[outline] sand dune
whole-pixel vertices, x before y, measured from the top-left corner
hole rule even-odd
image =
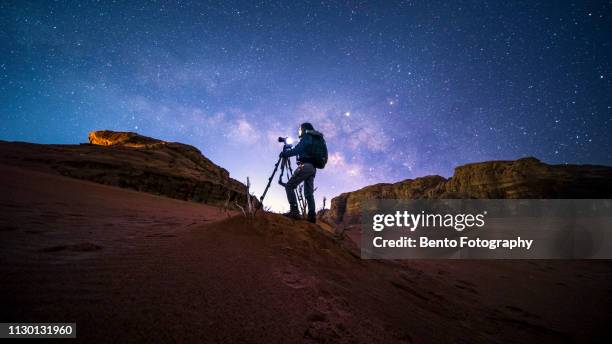
[[[359,343],[381,342],[406,343],[441,342],[485,343],[494,342],[590,342],[602,338],[612,304],[612,263],[589,261],[538,261],[516,262],[482,261],[415,261],[393,262],[364,261],[355,256],[348,243],[315,225],[292,221],[269,213],[249,222],[240,216],[229,216],[216,208],[0,164],[1,210],[0,229],[1,321],[38,321],[77,322],[77,338],[83,342],[255,342],[278,343],[322,342]]]

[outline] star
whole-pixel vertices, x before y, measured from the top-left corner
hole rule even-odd
[[[520,10],[515,6],[484,6],[477,16],[455,7],[450,18],[448,5],[426,2],[411,2],[410,10],[397,11],[392,4],[381,3],[379,11],[354,9],[317,2],[306,8],[297,2],[279,5],[241,0],[218,6],[196,1],[132,4],[128,2],[82,4],[76,8],[65,0],[56,0],[42,7],[0,3],[8,31],[20,35],[0,35],[0,44],[7,53],[0,57],[0,140],[78,143],[93,129],[134,130],[147,136],[192,144],[242,182],[250,175],[256,190],[258,179],[266,180],[279,149],[277,138],[296,134],[299,123],[310,122],[324,135],[334,161],[317,180],[318,194],[330,197],[368,185],[419,177],[424,173],[450,177],[457,164],[534,155],[548,163],[570,162],[612,164],[609,134],[611,128],[608,68],[612,57],[605,28],[612,26],[612,18],[598,8],[576,2],[558,2],[556,10],[564,16],[543,15],[546,4],[527,2]],[[283,189],[274,197],[286,207]],[[163,28],[159,26],[160,9],[166,14]],[[524,25],[514,25],[519,11]],[[534,42],[533,47],[524,50],[524,42]],[[410,172],[401,163],[409,160]]]

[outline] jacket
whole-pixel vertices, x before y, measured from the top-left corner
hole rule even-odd
[[[310,146],[313,140],[313,136],[318,136],[323,137],[323,134],[315,130],[306,130],[302,137],[297,145],[290,149],[288,149],[283,152],[283,156],[287,157],[296,156],[299,163],[313,163],[313,159],[309,155],[310,150]]]

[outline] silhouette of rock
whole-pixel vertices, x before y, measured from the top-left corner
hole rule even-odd
[[[352,192],[344,193],[332,199],[330,210],[325,213],[322,219],[330,223],[356,224],[360,221],[362,203],[371,199],[446,199],[467,198],[490,199],[526,199],[559,198],[563,199],[608,198],[612,197],[612,167],[589,165],[552,165],[546,164],[532,157],[511,161],[492,161],[468,164],[456,168],[452,177],[448,179],[438,176],[429,176],[392,183],[375,184]]]
[[[0,142],[0,162],[9,165],[33,167],[37,169],[59,173],[65,176],[156,194],[178,199],[223,206],[229,199],[230,205],[236,201],[244,205],[246,198],[246,189],[243,184],[231,178],[228,171],[215,164],[207,158],[195,147],[179,143],[162,141],[130,132],[116,132],[105,130],[88,133],[90,144],[72,145],[46,145],[16,142]]]

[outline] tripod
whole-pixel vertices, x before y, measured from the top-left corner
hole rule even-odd
[[[280,175],[279,173],[278,183],[283,186],[287,185],[283,180],[283,175],[286,174],[287,182],[293,173],[292,165],[290,159],[286,157],[279,157],[279,158],[274,167],[272,174],[269,178],[267,185],[260,199],[260,202],[263,206],[263,201],[268,191],[272,181],[278,169],[279,165],[281,166]]]
[[[281,168],[280,173],[278,176],[278,184],[286,187],[287,183],[283,181],[283,175],[286,175],[288,182],[293,174],[293,167],[291,164],[291,159],[284,157],[279,157],[274,166],[274,170],[272,171],[272,175],[268,179],[268,183],[264,192],[259,199],[259,202],[263,208],[263,201],[267,194],[275,174],[278,169],[279,164]],[[302,193],[298,191],[297,196],[298,201],[300,204],[303,202]]]

